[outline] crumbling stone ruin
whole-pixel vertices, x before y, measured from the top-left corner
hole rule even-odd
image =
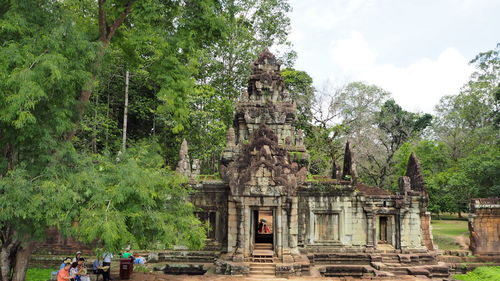
[[[304,145],[304,132],[295,129],[296,105],[287,92],[280,71],[280,65],[273,54],[266,50],[254,62],[246,91],[242,93],[236,104],[234,127],[228,130],[227,143],[221,157],[221,180],[191,180],[192,187],[197,190],[190,200],[201,210],[197,215],[211,226],[207,233],[208,241],[205,256],[216,260],[217,272],[224,274],[266,274],[282,276],[295,275],[307,275],[312,266],[320,267],[321,274],[325,276],[391,276],[397,274],[425,275],[431,277],[448,277],[448,268],[436,261],[430,226],[430,217],[427,211],[428,198],[421,169],[415,154],[410,155],[406,175],[400,179],[400,191],[395,194],[379,188],[365,185],[358,180],[354,155],[348,141],[342,166],[334,164],[331,177],[308,177],[307,166],[309,155]],[[187,148],[183,142],[178,170],[187,176],[191,173]]]
[[[475,256],[500,256],[500,198],[480,198],[478,199],[472,199],[470,203],[469,225],[470,237],[470,249]]]

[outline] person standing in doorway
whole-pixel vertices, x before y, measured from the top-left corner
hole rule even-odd
[[[265,234],[270,233],[270,229],[265,222],[263,227],[264,229],[264,233],[267,233]]]

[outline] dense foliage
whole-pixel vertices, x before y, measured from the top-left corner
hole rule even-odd
[[[21,1],[1,0],[0,7],[0,205],[1,280],[25,280],[27,262],[35,242],[44,238],[47,229],[55,227],[65,234],[109,251],[118,251],[127,245],[144,248],[167,248],[175,245],[202,248],[205,240],[205,227],[194,215],[195,208],[186,199],[192,191],[171,168],[177,163],[177,152],[182,138],[189,138],[193,158],[201,158],[204,172],[216,172],[226,130],[232,121],[233,102],[243,88],[255,55],[265,48],[281,46],[281,57],[291,66],[294,56],[287,38],[289,30],[288,3],[283,0],[238,1],[230,0],[165,1],[105,0],[43,0]]]

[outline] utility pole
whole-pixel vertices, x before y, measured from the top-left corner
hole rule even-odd
[[[129,80],[129,72],[127,69],[125,77],[125,95],[124,108],[123,123],[123,127],[122,146],[122,152],[124,153],[126,149],[127,132],[127,128],[128,108],[128,100]]]

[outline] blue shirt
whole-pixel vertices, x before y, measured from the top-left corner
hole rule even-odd
[[[134,261],[135,264],[145,264],[145,259],[142,257],[138,257],[140,258],[136,258]]]
[[[97,270],[99,266],[100,267],[101,266],[100,262],[97,258],[93,263],[92,266],[93,270]]]

